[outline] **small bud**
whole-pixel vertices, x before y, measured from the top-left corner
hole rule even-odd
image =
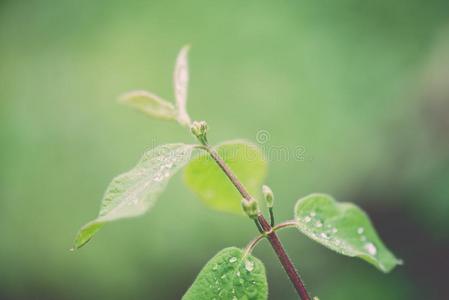
[[[258,215],[259,211],[258,205],[257,201],[253,198],[249,199],[251,200],[242,199],[241,205],[242,204],[243,211],[252,219],[256,219]]]
[[[192,123],[191,130],[191,131],[198,139],[203,145],[207,144],[207,138],[206,133],[207,135],[208,126],[206,122],[204,121],[195,121]]]
[[[274,197],[273,193],[271,189],[271,188],[266,185],[263,185],[262,188],[263,195],[264,197],[268,208],[272,208],[273,207]]]

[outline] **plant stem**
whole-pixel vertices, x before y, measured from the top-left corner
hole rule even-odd
[[[261,234],[254,239],[247,245],[246,250],[245,252],[249,254],[249,253],[253,252],[252,251],[259,241],[268,236],[267,235],[263,230],[262,227],[261,230],[262,230]],[[289,220],[291,221],[286,221],[277,225],[273,227],[272,226],[272,231],[277,231],[284,228],[295,227],[297,226],[297,222],[293,220]],[[257,227],[260,227],[260,224],[259,223],[255,223],[259,226]]]
[[[296,227],[298,223],[294,220],[288,220],[290,221],[286,221],[282,223],[280,223],[272,228],[274,229],[272,230],[276,231],[283,228],[294,227]]]
[[[283,267],[294,286],[299,295],[302,300],[310,300],[310,297],[298,273],[290,259],[287,254],[276,233],[272,229],[271,227],[263,216],[264,215],[259,215],[259,220],[263,229],[267,232],[267,237],[269,241],[277,255]]]
[[[236,176],[228,166],[214,149],[208,145],[205,145],[206,152],[207,150],[211,156],[231,181],[236,188],[245,200],[249,201],[252,197],[246,189],[241,183]]]
[[[275,226],[275,221],[274,216],[273,207],[269,207],[270,222],[270,226],[272,227]]]
[[[258,229],[261,234],[265,233],[264,232],[264,231],[259,222],[257,219],[254,219],[254,222]]]
[[[311,299],[297,271],[287,254],[276,233],[261,213],[257,218],[268,239],[279,259],[284,269],[302,300],[309,300]],[[230,180],[245,200],[250,201],[252,197],[230,168],[213,148],[206,144],[204,147]]]

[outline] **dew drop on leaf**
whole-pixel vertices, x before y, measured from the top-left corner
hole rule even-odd
[[[320,235],[321,237],[325,239],[329,239],[329,237],[326,233],[322,232]]]
[[[245,263],[245,269],[250,272],[253,271],[254,267],[254,263],[248,260],[246,260]]]
[[[368,252],[371,255],[376,255],[377,251],[377,249],[373,243],[368,243],[364,245],[364,247]]]

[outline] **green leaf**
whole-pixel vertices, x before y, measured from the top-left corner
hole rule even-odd
[[[180,51],[177,58],[174,73],[174,89],[177,107],[178,113],[177,119],[180,124],[185,125],[190,125],[191,121],[186,109],[188,86],[189,77],[188,62],[187,56],[188,54],[189,46],[184,46]]]
[[[103,198],[99,214],[97,218],[83,226],[76,236],[73,249],[78,249],[89,241],[93,236],[105,223],[119,219],[138,216],[146,212],[154,203],[160,194],[165,188],[170,178],[179,170],[188,163],[195,145],[179,144],[167,144],[148,151],[143,156],[136,166],[129,171],[114,178],[108,187]]]
[[[203,154],[190,162],[185,169],[184,176],[185,182],[202,201],[211,208],[221,211],[243,215],[241,207],[241,201],[242,197],[224,173],[218,166],[214,160],[207,154]],[[237,140],[224,143],[216,147],[218,153],[252,195],[260,194],[261,184],[267,172],[267,163],[261,150],[255,145],[242,140]]]
[[[121,102],[130,106],[146,114],[159,119],[170,120],[176,120],[177,116],[177,112],[174,106],[169,102],[163,99],[156,95],[146,91],[139,90],[137,91],[133,91],[126,94],[121,97]]]
[[[206,264],[197,277],[182,299],[189,300],[232,299],[241,299],[252,300],[267,299],[268,295],[268,289],[264,265],[261,261],[239,249],[234,247],[224,249],[217,254]]]
[[[368,216],[357,206],[351,203],[340,203],[334,200],[331,196],[323,194],[312,194],[298,200],[295,207],[295,219],[299,230],[310,238],[327,247],[341,254],[352,257],[358,257],[363,259],[384,272],[389,272],[397,265],[402,264],[402,261],[398,259],[388,250],[379,237],[370,221]]]

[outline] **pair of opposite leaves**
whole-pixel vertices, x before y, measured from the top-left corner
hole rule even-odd
[[[137,165],[131,170],[114,178],[105,192],[98,217],[84,226],[77,235],[74,246],[75,250],[88,242],[104,223],[123,218],[140,215],[147,211],[153,204],[165,187],[170,178],[180,169],[188,163],[194,155],[197,145],[177,144],[171,144],[158,147],[145,153]],[[186,109],[189,76],[187,54],[190,47],[186,46],[181,49],[176,60],[173,79],[176,106],[153,93],[141,90],[131,92],[126,94],[121,98],[122,102],[154,118],[176,121],[180,124],[187,127],[191,127],[191,119]],[[205,156],[201,156],[189,163],[186,172],[186,183],[207,203],[214,208],[230,212],[240,213],[240,201],[228,201],[228,199],[239,198],[237,191],[233,189],[223,173],[218,170],[212,161]],[[229,142],[218,148],[219,152],[239,175],[247,186],[250,192],[256,193],[259,185],[266,173],[266,163],[257,147],[243,142]],[[194,174],[208,174],[208,176],[194,176]],[[244,159],[245,163],[239,163]]]
[[[240,206],[241,197],[212,159],[205,153],[195,153],[198,145],[180,144],[169,144],[147,151],[137,165],[129,171],[114,178],[105,192],[98,217],[81,228],[75,240],[74,248],[77,249],[86,244],[105,223],[123,218],[139,216],[149,210],[166,186],[170,178],[186,165],[185,182],[208,206],[221,211],[242,214]],[[337,252],[349,256],[362,258],[386,273],[401,263],[383,244],[366,215],[357,206],[347,203],[338,203],[327,195],[314,194],[298,200],[295,209],[295,219],[297,228],[312,239]],[[236,248],[226,248],[216,255],[203,269],[185,296],[186,299],[205,298],[231,298],[265,299],[267,294],[265,273],[262,263],[248,253]],[[151,93],[144,91],[137,91],[126,94],[123,101],[153,117],[176,121],[182,125],[189,126],[191,121],[186,109],[188,74],[187,54],[188,48],[184,47],[179,54],[175,65],[174,79],[176,106]],[[263,154],[256,145],[243,141],[231,141],[218,146],[217,151],[253,196],[259,193],[261,184],[266,174],[267,164]]]
[[[196,145],[180,144],[170,144],[157,147],[147,152],[133,169],[113,179],[106,191],[98,217],[84,226],[80,231],[75,242],[76,249],[83,246],[105,223],[123,218],[138,216],[148,211],[173,175],[186,165],[184,176],[186,184],[207,204],[214,209],[234,213],[241,213],[240,203],[241,197],[213,160],[206,154],[194,156]],[[297,228],[312,239],[337,252],[352,257],[360,257],[386,273],[400,263],[382,243],[365,213],[353,204],[337,202],[329,196],[321,194],[313,194],[298,200],[294,212]],[[259,260],[237,248],[226,248],[215,256],[203,269],[186,295],[186,299],[201,299],[200,294],[205,299],[212,295],[226,299],[234,291],[233,297],[239,299],[244,295],[249,299],[266,299],[266,280],[263,265]],[[217,147],[218,152],[252,194],[257,191],[266,173],[267,164],[261,151],[254,145],[240,140],[223,144]],[[252,265],[258,266],[253,269]]]

